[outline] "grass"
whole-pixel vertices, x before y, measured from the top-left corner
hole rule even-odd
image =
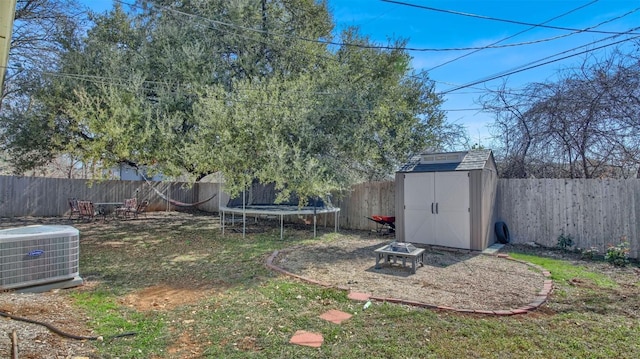
[[[314,240],[310,231],[287,228],[285,238],[281,240],[278,226],[252,228],[257,231],[243,238],[241,234],[229,232],[223,237],[214,217],[171,214],[165,217],[104,224],[76,224],[81,231],[81,275],[92,284],[88,289],[63,291],[88,318],[87,325],[103,336],[135,330],[136,336],[106,340],[95,344],[101,358],[441,358],[640,358],[640,278],[633,268],[614,268],[603,262],[579,262],[548,257],[538,254],[511,252],[512,256],[543,266],[552,273],[555,287],[549,302],[533,313],[507,317],[472,315],[435,311],[386,303],[375,303],[367,310],[362,309],[362,303],[349,300],[343,291],[311,285],[273,273],[264,267],[265,258],[275,250],[322,241],[336,241],[359,233],[323,233]],[[125,304],[122,297],[159,284],[174,288],[205,288],[209,294],[167,309],[142,311]],[[298,329],[322,333],[325,342],[319,349],[292,345],[287,342]],[[354,315],[338,326],[317,317],[329,309],[338,309]]]
[[[612,288],[617,286],[615,281],[603,274],[591,271],[590,269],[583,265],[577,265],[573,264],[569,261],[550,258],[541,257],[533,255],[518,253],[512,253],[511,257],[529,262],[541,266],[550,271],[552,275],[551,277],[554,281],[566,283],[576,279],[581,279],[593,281],[598,287],[607,288]]]
[[[146,358],[156,352],[162,351],[168,343],[168,337],[166,333],[166,327],[162,315],[158,313],[142,313],[132,310],[128,310],[119,306],[116,297],[101,291],[95,291],[90,293],[86,292],[74,293],[70,294],[77,306],[85,310],[91,319],[89,324],[97,333],[108,333],[98,344],[109,357],[135,357]],[[127,340],[120,340],[117,336],[122,335],[128,337],[128,333],[136,333]]]

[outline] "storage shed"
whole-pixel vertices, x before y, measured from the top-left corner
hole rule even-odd
[[[483,250],[496,241],[493,231],[494,207],[498,177],[495,161],[491,150],[471,150],[462,152],[436,153],[424,153],[415,157],[398,171],[395,178],[396,188],[396,240],[400,241],[472,250]]]

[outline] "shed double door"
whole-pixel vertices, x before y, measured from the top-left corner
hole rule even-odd
[[[405,241],[410,242],[466,249],[470,249],[470,222],[469,173],[464,171],[454,171],[450,172],[429,172],[406,174],[404,179],[405,229]]]

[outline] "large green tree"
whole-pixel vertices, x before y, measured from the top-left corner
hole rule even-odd
[[[41,148],[44,152],[72,154],[99,169],[123,162],[151,167],[168,175],[188,174],[197,179],[215,171],[223,174],[232,193],[241,190],[255,178],[265,182],[273,182],[286,194],[292,190],[304,197],[344,189],[354,182],[387,178],[410,154],[428,147],[439,148],[447,138],[442,134],[459,135],[459,129],[446,123],[439,107],[441,102],[427,76],[412,74],[409,55],[403,50],[404,41],[391,41],[385,49],[378,47],[355,29],[347,29],[339,35],[340,46],[327,44],[326,40],[333,40],[333,26],[326,3],[309,0],[215,1],[139,1],[128,11],[118,5],[109,13],[92,15],[93,25],[82,42],[70,44],[61,59],[60,70],[48,80],[37,94],[41,107],[33,113],[48,113],[50,118],[45,138],[58,146]]]

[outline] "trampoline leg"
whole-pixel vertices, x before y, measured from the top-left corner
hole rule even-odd
[[[223,210],[221,218],[222,235],[224,236],[225,230],[225,213]]]
[[[315,213],[313,217],[314,221],[314,238],[316,238],[316,222],[317,224],[316,217],[316,216]]]
[[[281,231],[281,241],[283,238],[283,216],[281,213],[280,217]]]

